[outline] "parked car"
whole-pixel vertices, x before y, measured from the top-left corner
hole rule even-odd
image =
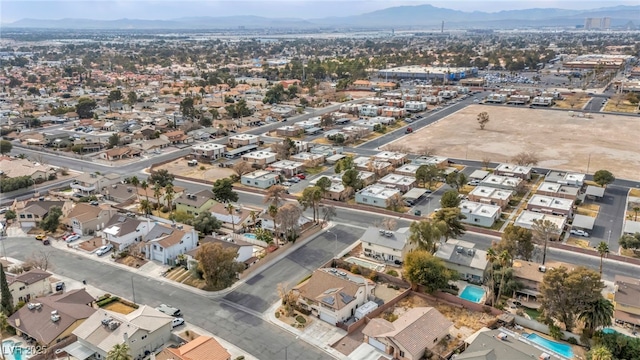
[[[61,291],[63,291],[65,287],[65,283],[63,282],[57,282],[55,286],[55,290],[56,292]]]
[[[109,244],[103,246],[99,248],[96,252],[96,253],[98,256],[102,256],[113,250],[113,246],[110,242]]]
[[[480,184],[480,181],[478,180],[472,180],[467,183],[467,185],[472,186],[476,186]]]
[[[586,231],[578,229],[571,229],[570,232],[570,234],[578,236],[587,237],[589,237],[589,235]]]
[[[294,176],[301,180],[307,179],[306,178],[306,176],[305,175],[301,173],[302,174],[298,174]]]
[[[301,180],[299,178],[294,176],[294,177],[291,178],[286,181],[293,183],[297,183]]]
[[[2,214],[6,213],[9,209],[8,207],[2,207],[4,208],[0,208],[0,214]]]
[[[40,235],[36,235],[35,238],[37,240],[41,240],[41,241],[46,239],[47,237],[47,236],[43,234],[38,234]]]
[[[74,232],[73,233],[67,234],[62,237],[62,240],[66,240],[69,237],[76,235],[79,235]]]
[[[181,315],[181,311],[178,309],[169,305],[163,304],[162,304],[155,309],[163,313],[171,316],[178,317]]]
[[[183,318],[177,317],[172,320],[172,328],[178,327],[179,326],[184,325],[185,322]]]
[[[280,185],[287,187],[289,187],[293,185],[294,184],[288,181],[286,181],[284,182]]]
[[[82,237],[81,236],[76,234],[77,235],[74,235],[70,236],[65,239],[65,242],[70,243],[74,241],[78,240]]]
[[[50,241],[49,239],[45,239],[44,241],[43,239],[43,245],[50,245]]]

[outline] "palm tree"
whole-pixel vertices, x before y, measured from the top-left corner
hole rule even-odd
[[[115,344],[112,349],[107,353],[106,360],[132,360],[132,356],[129,353],[130,349],[128,345],[126,344]]]
[[[280,206],[286,192],[286,188],[280,185],[275,185],[270,187],[265,195],[264,202],[273,205],[277,208]]]
[[[256,211],[252,211],[254,210],[250,211],[249,217],[251,218],[252,223],[251,228],[255,228],[256,223],[257,215]]]
[[[640,207],[636,206],[632,209],[634,212],[634,221],[637,221],[638,214],[640,211]]]
[[[169,209],[169,215],[171,216],[173,208],[173,206],[172,202],[174,198],[175,192],[171,183],[170,183],[165,186],[164,192],[165,194],[165,199],[167,202],[167,206]]]
[[[487,250],[486,255],[486,260],[488,261],[489,265],[489,277],[491,297],[491,304],[492,306],[495,302],[495,295],[494,264],[498,258],[495,249],[491,247]]]
[[[156,200],[156,207],[157,209],[160,205],[160,198],[162,195],[163,194],[162,189],[159,184],[155,184],[153,188],[153,195]]]
[[[132,185],[135,187],[137,199],[139,203],[140,200],[138,192],[138,187],[140,184],[140,182],[137,176],[132,176],[129,181],[131,185]]]
[[[602,276],[603,266],[603,258],[605,254],[609,253],[609,248],[607,243],[603,241],[601,241],[597,246],[597,250],[600,255],[600,265],[599,270],[600,276]]]
[[[144,199],[146,200],[141,200],[139,205],[139,209],[142,213],[143,211],[145,215],[149,215],[151,213],[152,209],[151,203],[148,200]]]
[[[232,227],[233,232],[235,235],[235,224],[233,212],[234,212],[235,208],[232,203],[228,203],[227,205],[227,209],[228,213],[230,216],[230,220]]]
[[[600,346],[593,348],[589,351],[588,355],[590,355],[590,359],[593,360],[612,360],[614,359],[612,354],[610,350],[604,346]]]
[[[147,202],[149,199],[148,195],[147,190],[149,186],[149,185],[146,180],[145,180],[140,183],[140,188],[144,190]]]
[[[579,319],[583,321],[586,329],[591,335],[598,328],[612,325],[612,319],[614,312],[614,306],[610,301],[601,296],[596,300],[588,304],[585,308],[579,315]]]
[[[274,237],[276,240],[276,246],[279,247],[279,242],[277,241],[278,237],[277,224],[276,219],[278,212],[278,207],[273,205],[270,205],[267,211],[268,211],[269,216],[272,218],[274,226]]]
[[[501,272],[502,272],[500,284],[498,293],[497,297],[497,301],[499,302],[501,297],[504,285],[505,279],[505,275],[507,271],[506,271],[508,266],[509,267],[511,263],[511,258],[510,254],[507,250],[503,250],[500,254],[498,258],[501,268]]]

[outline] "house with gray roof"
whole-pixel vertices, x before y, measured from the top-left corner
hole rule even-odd
[[[475,248],[475,244],[470,242],[455,239],[451,239],[439,246],[434,256],[438,257],[444,261],[446,267],[450,269],[458,272],[462,280],[468,280],[477,283],[481,283],[488,264],[486,257],[486,251]]]
[[[422,359],[426,351],[435,348],[439,342],[449,336],[453,323],[433,307],[417,307],[409,310],[392,323],[382,318],[374,318],[361,330],[364,335],[364,342],[387,354],[393,355],[394,359],[413,360]]]
[[[62,216],[66,218],[72,207],[72,202],[42,200],[44,201],[33,200],[35,201],[27,201],[22,208],[17,209],[16,214],[21,228],[28,229],[38,227],[40,223],[48,214],[52,208],[57,207],[62,210]]]
[[[415,249],[417,245],[410,243],[409,238],[410,233],[408,227],[402,228],[395,231],[391,231],[370,226],[361,237],[361,241],[364,255],[380,261],[384,261],[394,263],[399,263],[404,261],[404,257],[411,251]]]
[[[144,236],[146,236],[154,225],[149,219],[141,220],[120,214],[116,214],[111,218],[102,231],[103,242],[105,241],[113,244],[116,250],[122,251],[132,244],[142,241]]]
[[[456,360],[529,360],[533,359],[550,360],[558,360],[562,358],[551,352],[529,341],[523,336],[511,332],[502,328],[495,330],[491,330],[487,328],[483,328],[465,340],[467,347],[463,353],[456,355]]]

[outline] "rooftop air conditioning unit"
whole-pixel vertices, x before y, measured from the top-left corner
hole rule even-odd
[[[27,304],[27,308],[30,310],[36,309],[35,308],[35,304],[30,302]]]
[[[177,227],[175,227],[179,230],[182,230],[183,229],[183,225],[177,225]]]
[[[467,255],[472,256],[475,254],[475,250],[473,249],[468,249],[467,251]]]
[[[60,320],[60,316],[56,314],[57,315],[53,315],[52,313],[51,317],[51,321],[54,322],[54,323],[59,321]]]
[[[110,323],[109,321],[108,327],[110,330],[114,330],[117,329],[120,324],[120,322],[116,321],[111,321]]]
[[[456,252],[458,253],[462,253],[464,251],[463,247],[459,246],[456,247]]]
[[[506,341],[507,337],[508,337],[507,334],[501,332],[501,333],[498,334],[497,337],[499,340]]]
[[[102,325],[107,326],[113,319],[111,317],[107,317],[101,320]]]
[[[539,271],[540,272],[545,273],[547,269],[546,270],[546,266],[541,265],[541,267],[540,265],[538,269]]]

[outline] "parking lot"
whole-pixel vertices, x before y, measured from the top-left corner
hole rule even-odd
[[[482,105],[471,105],[431,125],[399,139],[395,143],[413,148],[430,147],[435,149],[438,155],[455,158],[479,160],[488,159],[494,162],[505,162],[515,155],[523,151],[534,151],[540,159],[538,166],[584,172],[588,169],[591,174],[599,169],[609,169],[617,178],[632,179],[640,179],[637,170],[640,166],[640,158],[636,157],[640,149],[640,144],[637,140],[640,135],[640,129],[638,117],[618,115],[599,114],[590,119],[569,116],[568,112],[539,109],[508,107],[497,107]],[[484,130],[480,130],[476,120],[477,115],[485,110],[491,119]]]

